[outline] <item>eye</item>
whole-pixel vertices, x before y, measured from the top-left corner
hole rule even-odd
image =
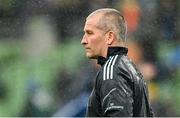
[[[89,35],[93,34],[93,32],[91,31],[87,31],[85,32]]]

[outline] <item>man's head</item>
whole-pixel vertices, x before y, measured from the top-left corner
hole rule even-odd
[[[84,46],[86,50],[86,56],[89,58],[96,58],[100,56],[106,57],[107,55],[107,53],[108,47],[113,46],[118,46],[122,45],[125,41],[126,33],[126,25],[123,16],[117,10],[109,8],[102,8],[104,9],[99,9],[93,12],[86,18],[86,22],[84,28],[84,35],[81,42]]]

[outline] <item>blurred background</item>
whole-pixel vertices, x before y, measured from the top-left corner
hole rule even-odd
[[[83,33],[83,28],[87,15],[98,8],[109,7],[119,10],[124,16],[127,22],[128,29],[127,44],[129,49],[128,56],[132,59],[143,74],[148,84],[149,90],[149,95],[155,116],[180,116],[180,39],[179,35],[180,27],[180,0],[0,0],[0,116],[42,116],[84,116],[89,95],[92,89],[94,78],[99,67],[94,60],[86,59],[84,50],[80,43]]]

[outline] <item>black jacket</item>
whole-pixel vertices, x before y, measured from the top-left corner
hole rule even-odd
[[[121,116],[136,116],[134,117],[143,116],[153,116],[152,110],[149,103],[147,86],[145,81],[142,75],[137,69],[135,66],[127,56],[128,49],[123,47],[112,47],[108,49],[108,53],[107,58],[100,57],[98,58],[98,62],[101,66],[101,68],[97,74],[94,87],[89,99],[89,101],[86,114],[87,117],[97,117],[112,116],[116,117]]]

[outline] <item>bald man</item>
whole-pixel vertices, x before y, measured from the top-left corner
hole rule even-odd
[[[127,56],[128,49],[125,47],[126,39],[126,23],[123,17],[120,12],[114,9],[108,8],[102,8],[104,9],[99,9],[91,13],[86,19],[84,30],[84,35],[80,43],[85,47],[86,56],[91,59],[97,59],[98,64],[102,65],[97,74],[95,82],[94,87],[90,96],[86,114],[87,117],[104,117],[109,116],[114,117],[118,117],[127,116],[125,117],[153,116],[152,110],[149,103],[147,86],[142,75],[131,61]]]

